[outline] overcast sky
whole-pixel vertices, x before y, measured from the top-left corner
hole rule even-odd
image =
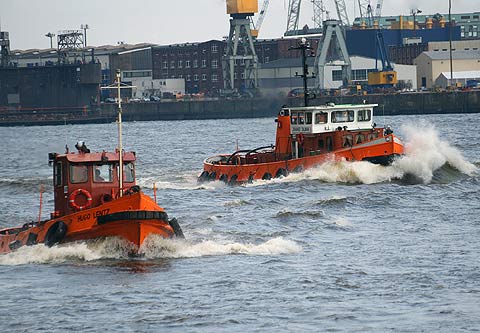
[[[0,0],[0,16],[1,30],[10,32],[11,49],[49,48],[50,43],[45,34],[49,32],[57,33],[62,30],[79,29],[81,24],[88,24],[90,28],[87,33],[88,45],[99,46],[109,44],[113,45],[120,41],[132,44],[146,42],[158,44],[167,44],[204,41],[212,39],[220,39],[229,33],[229,17],[226,13],[225,0],[138,0],[134,1],[120,0]],[[384,0],[382,15],[408,15],[413,8],[420,8],[424,14],[448,13],[448,0]],[[288,0],[270,0],[270,5],[261,30],[260,38],[277,38],[282,36],[286,28]],[[452,13],[480,11],[480,0],[452,0]],[[303,0],[300,26],[307,24],[311,26],[313,14],[311,0]],[[345,0],[351,22],[358,13],[357,0]],[[336,18],[334,0],[324,0],[332,18]],[[264,0],[259,0],[260,7]],[[371,0],[374,5],[377,0]]]

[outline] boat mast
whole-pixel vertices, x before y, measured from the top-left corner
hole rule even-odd
[[[308,105],[309,96],[308,89],[308,82],[309,74],[307,60],[307,56],[306,51],[312,49],[306,38],[302,37],[300,41],[298,46],[294,47],[290,47],[289,50],[301,50],[302,62],[302,74],[298,74],[298,71],[295,76],[304,78],[303,79],[304,101],[304,106],[307,107]],[[314,77],[313,75],[312,78]]]
[[[117,87],[118,101],[118,122],[117,120],[118,128],[118,140],[119,162],[119,196],[122,197],[123,195],[123,155],[122,132],[122,114],[121,97],[120,74],[120,69],[117,69],[116,72]]]

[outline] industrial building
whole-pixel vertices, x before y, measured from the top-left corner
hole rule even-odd
[[[190,94],[203,93],[207,95],[218,95],[224,88],[224,71],[222,58],[225,53],[226,45],[225,41],[212,40],[201,43],[187,43],[152,47],[153,79],[185,79],[185,91]],[[254,40],[254,47],[260,64],[266,64],[278,59],[299,57],[298,51],[293,51],[289,49],[298,43],[297,39],[289,38],[280,38],[282,39]],[[236,86],[241,87],[244,80],[245,66],[245,62],[240,59],[235,60],[237,66],[234,72],[234,78]],[[318,37],[312,39],[312,44],[315,48],[318,43]]]
[[[450,73],[450,51],[429,51],[421,53],[415,60],[414,63],[417,68],[417,86],[429,89],[436,87],[436,81],[442,73]],[[456,50],[452,52],[453,78],[458,77],[460,74],[456,72],[480,71],[480,50]],[[448,79],[450,79],[450,74],[448,74]]]
[[[262,91],[266,94],[278,95],[281,92],[285,94],[297,88],[302,86],[302,79],[295,74],[302,72],[302,64],[301,59],[294,58],[292,59],[280,59],[260,66],[259,71],[259,84]],[[351,76],[352,80],[352,84],[365,86],[368,81],[368,73],[375,70],[375,59],[356,56],[351,56],[352,69]],[[412,65],[393,64],[396,72],[399,83],[407,89],[417,89],[416,71],[416,67]],[[342,71],[340,66],[326,66],[325,71],[325,80],[324,85],[325,89],[337,89],[341,87],[343,83]],[[314,58],[309,58],[307,62],[310,70],[314,70]],[[315,83],[313,78],[309,80],[309,86],[314,87]]]
[[[448,25],[448,14],[421,15],[420,13],[414,15],[396,16],[389,16],[375,17],[378,22],[378,27],[385,29],[398,28],[405,22],[411,22],[406,24],[411,25],[410,29],[413,30],[413,25],[415,25],[417,30],[427,29],[430,27],[439,27]],[[476,39],[480,37],[479,33],[480,31],[480,12],[473,12],[471,13],[463,13],[451,14],[452,26],[458,26],[460,30],[460,39]],[[361,27],[363,18],[359,17],[354,20],[353,26]]]
[[[449,28],[432,28],[430,29],[415,30],[411,29],[386,29],[382,30],[383,37],[386,48],[391,50],[389,54],[392,61],[400,62],[403,56],[408,59],[414,59],[417,55],[425,50],[424,44],[431,42],[442,41],[448,41],[450,36],[450,32]],[[355,30],[346,30],[346,42],[350,55],[358,55],[373,58],[375,58],[376,54],[375,39],[376,29]],[[460,40],[460,27],[457,26],[452,28],[452,40],[456,41]],[[421,51],[417,53],[414,51],[419,48]],[[408,64],[408,60],[401,62]]]

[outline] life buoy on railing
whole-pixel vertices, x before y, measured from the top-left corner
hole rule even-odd
[[[76,210],[82,210],[88,208],[92,205],[92,197],[90,193],[87,190],[83,189],[77,189],[72,192],[69,197],[69,203],[72,208]],[[86,197],[86,201],[85,205],[81,206],[76,203],[76,199],[79,194],[80,196],[80,194],[84,195]]]
[[[304,141],[305,138],[303,133],[298,133],[296,139],[297,137],[297,142],[301,145],[303,145]]]

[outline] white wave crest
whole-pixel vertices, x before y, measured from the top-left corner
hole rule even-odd
[[[186,258],[206,256],[239,254],[258,255],[270,255],[289,254],[301,252],[302,248],[296,242],[278,237],[257,245],[252,243],[224,242],[206,240],[199,243],[191,243],[187,241],[166,239],[153,235],[145,240],[140,251],[148,258]]]
[[[350,221],[343,217],[336,218],[333,222],[334,225],[340,228],[347,229],[349,229],[353,227],[353,225]]]
[[[353,162],[341,161],[329,161],[302,173],[292,174],[285,178],[273,180],[277,182],[295,182],[305,180],[318,180],[331,183],[358,183],[369,184],[385,182],[397,179],[401,179],[406,175],[411,174],[418,178],[424,183],[431,183],[434,172],[439,169],[447,163],[462,173],[471,176],[477,171],[477,167],[465,159],[459,150],[440,138],[434,126],[422,124],[403,126],[402,130],[406,136],[406,142],[405,146],[406,154],[393,162],[391,166],[384,166],[362,161]],[[263,185],[266,181],[259,181],[256,185]]]
[[[432,179],[434,171],[440,168],[447,163],[459,171],[467,175],[471,176],[477,169],[474,165],[466,160],[458,149],[450,145],[447,141],[440,139],[438,133],[433,125],[420,124],[401,127],[405,133],[408,140],[405,146],[406,150],[406,155],[397,161],[394,165],[405,173],[410,173],[422,179],[425,183],[429,183]]]
[[[126,259],[133,250],[133,245],[120,238],[113,237],[85,242],[70,243],[59,246],[47,247],[42,244],[22,247],[11,253],[0,255],[0,265],[10,266],[32,264],[55,264],[67,262],[89,262],[104,259]],[[195,243],[183,240],[177,240],[165,239],[156,235],[150,235],[139,250],[139,254],[144,255],[147,259],[166,258],[183,258],[220,255],[242,254],[259,255],[274,255],[296,253],[303,249],[294,242],[280,238],[275,238],[257,245],[249,243],[245,244],[233,242],[225,242],[205,240],[199,243]]]

